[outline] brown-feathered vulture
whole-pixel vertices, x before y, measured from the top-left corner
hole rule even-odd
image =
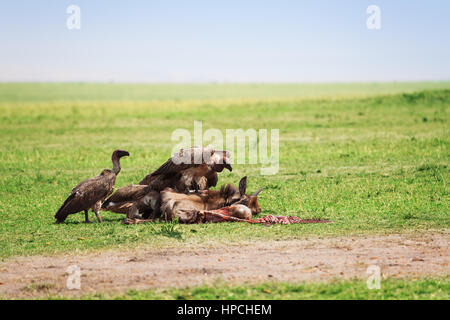
[[[152,190],[157,191],[161,191],[168,187],[172,188],[179,192],[186,192],[190,190],[206,190],[217,185],[218,179],[217,172],[222,172],[224,168],[232,171],[229,151],[221,151],[215,150],[209,146],[205,148],[197,147],[182,149],[174,155],[155,171],[147,175],[139,184],[142,185],[149,185]]]
[[[120,157],[129,156],[129,152],[117,149],[113,152],[112,157],[113,166],[112,170],[105,169],[97,176],[82,182],[74,188],[68,198],[64,202],[55,215],[56,223],[60,223],[64,222],[68,215],[84,211],[86,223],[90,222],[88,216],[88,210],[92,209],[101,224],[102,220],[98,213],[102,203],[113,191],[116,178],[121,169],[120,162]]]

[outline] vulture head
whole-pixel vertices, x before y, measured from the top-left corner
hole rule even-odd
[[[118,149],[113,152],[112,157],[113,167],[112,172],[117,175],[121,170],[120,162],[120,158],[125,156],[129,156],[129,152],[122,150]]]
[[[112,157],[112,159],[120,159],[122,157],[131,155],[129,153],[129,152],[123,150],[117,149],[113,152]]]
[[[210,158],[210,165],[213,170],[217,172],[222,172],[224,168],[228,169],[231,173],[232,169],[230,158],[230,153],[227,151],[219,151],[213,150],[213,153]]]

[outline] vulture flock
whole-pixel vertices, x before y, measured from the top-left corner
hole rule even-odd
[[[129,185],[118,189],[113,193],[116,178],[121,170],[120,159],[131,154],[123,150],[115,150],[112,155],[112,170],[105,169],[97,176],[84,181],[73,188],[70,194],[55,214],[56,223],[63,223],[69,214],[84,212],[85,216],[85,222],[89,224],[88,210],[91,209],[101,224],[102,220],[99,210],[109,211],[127,215],[122,223],[129,224],[141,223],[160,219],[166,221],[177,219],[181,223],[193,223],[224,222],[229,221],[268,224],[314,223],[329,222],[325,220],[304,220],[294,217],[274,216],[270,215],[254,219],[253,216],[259,214],[261,210],[257,198],[262,189],[250,194],[246,193],[247,177],[241,179],[237,188],[231,184],[224,185],[218,190],[210,190],[218,183],[218,174],[225,169],[232,171],[229,151],[217,151],[210,147],[193,147],[181,150],[175,154],[156,170],[143,178],[138,185]]]

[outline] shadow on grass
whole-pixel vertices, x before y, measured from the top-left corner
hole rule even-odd
[[[82,220],[67,220],[60,224],[63,225],[86,225],[99,223],[97,219],[96,218],[94,219],[90,219],[91,223],[85,223],[84,219]],[[104,223],[120,223],[123,219],[123,217],[118,215],[117,217],[102,217],[103,224]]]

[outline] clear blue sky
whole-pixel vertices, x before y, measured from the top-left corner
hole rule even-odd
[[[380,0],[328,0],[324,1],[248,0],[131,1],[93,0],[15,0],[0,2],[0,81],[105,81],[130,82],[320,82],[450,80],[450,1]],[[381,30],[368,30],[366,26],[366,8],[373,3],[381,8]],[[71,3],[81,7],[81,30],[69,31],[66,26],[67,14],[66,9]]]

